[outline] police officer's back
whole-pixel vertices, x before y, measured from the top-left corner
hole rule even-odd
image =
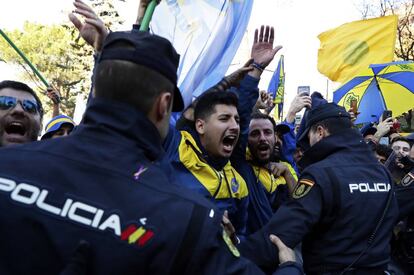
[[[58,274],[62,271],[85,272],[89,274],[228,274],[233,273],[260,274],[259,270],[245,259],[241,259],[239,253],[220,228],[221,215],[213,209],[210,203],[171,182],[162,158],[161,140],[166,136],[171,110],[178,111],[182,109],[182,99],[176,86],[177,80],[178,55],[167,40],[145,33],[114,32],[107,37],[98,64],[95,77],[95,98],[88,107],[82,124],[68,137],[2,150],[0,164],[0,274]]]
[[[301,138],[307,138],[311,146],[305,153],[300,165],[304,169],[290,201],[276,212],[267,226],[255,234],[242,245],[242,253],[264,268],[272,268],[274,263],[269,260],[275,252],[264,237],[270,233],[276,233],[288,246],[294,247],[303,240],[302,250],[304,259],[304,267],[307,274],[340,274],[342,271],[352,269],[355,274],[382,274],[389,259],[389,242],[397,211],[395,199],[391,189],[391,180],[385,168],[378,162],[357,131],[353,129],[349,116],[344,109],[333,103],[328,103],[319,106],[309,112],[305,130]]]

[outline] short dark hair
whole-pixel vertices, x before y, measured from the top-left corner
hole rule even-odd
[[[390,145],[391,145],[396,142],[399,141],[405,142],[408,143],[408,144],[411,149],[411,144],[408,139],[405,138],[401,136],[396,136],[398,137],[393,138]]]
[[[260,111],[257,111],[253,112],[251,116],[251,120],[256,119],[265,119],[269,120],[272,123],[273,127],[273,131],[276,132],[276,123],[272,117],[266,114],[260,112]]]
[[[329,118],[319,121],[312,125],[310,130],[313,132],[316,131],[317,127],[320,126],[326,128],[331,135],[339,133],[347,129],[353,128],[353,124],[351,120],[347,117],[331,117],[333,118]]]
[[[390,156],[393,151],[389,146],[382,144],[377,144],[375,147],[375,152],[379,155],[385,157],[387,160],[389,156]]]
[[[132,105],[146,114],[150,111],[155,99],[163,92],[170,92],[172,96],[174,93],[174,84],[164,76],[157,72],[144,66],[127,61],[119,60],[102,60],[97,66],[96,73],[94,78],[95,90],[95,96],[127,103]],[[129,45],[121,41],[114,44],[108,47],[128,47]]]
[[[13,89],[15,90],[24,91],[29,93],[34,97],[39,109],[38,110],[41,118],[43,118],[44,111],[42,105],[42,104],[39,98],[32,88],[31,88],[26,84],[21,82],[9,80],[5,80],[0,82],[0,90],[7,88]]]
[[[197,102],[194,109],[194,120],[201,119],[206,119],[215,112],[215,106],[220,104],[233,106],[238,107],[238,98],[236,94],[232,92],[228,91],[220,92],[210,91],[212,92],[206,92],[202,94],[202,95],[198,97]]]

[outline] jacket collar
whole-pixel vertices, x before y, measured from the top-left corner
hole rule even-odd
[[[361,135],[358,130],[354,129],[347,129],[343,131],[333,135],[331,135],[323,139],[305,151],[304,155],[298,164],[303,169],[312,164],[320,161],[332,154],[341,150],[357,150],[363,148],[364,150],[368,148],[363,140]]]
[[[112,142],[116,142],[122,146],[135,146],[142,150],[149,160],[154,161],[158,159],[162,156],[163,152],[160,135],[158,131],[151,121],[149,121],[146,115],[125,103],[117,102],[99,98],[94,98],[89,103],[81,124],[77,128],[73,133],[87,135],[92,132],[96,132],[94,137]]]
[[[228,158],[220,157],[214,157],[208,154],[208,153],[202,145],[198,134],[195,129],[188,128],[184,131],[188,131],[193,138],[196,144],[196,148],[199,154],[201,153],[201,155],[202,159],[215,169],[219,171],[221,171],[226,165],[229,161],[229,159]]]

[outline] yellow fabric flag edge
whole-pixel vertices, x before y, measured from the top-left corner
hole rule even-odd
[[[325,63],[326,57],[326,50],[333,46],[330,38],[335,32],[340,33],[340,30],[345,28],[346,29],[353,25],[360,25],[365,23],[369,24],[373,24],[373,21],[387,21],[387,25],[390,27],[384,28],[384,30],[388,29],[389,36],[392,36],[392,40],[393,46],[383,52],[383,56],[386,56],[387,62],[391,62],[393,60],[395,48],[395,44],[397,35],[398,17],[397,15],[388,15],[390,16],[385,16],[361,20],[354,21],[345,23],[337,27],[328,30],[321,33],[317,36],[320,41],[320,46],[318,50],[318,55],[317,70],[322,74],[326,76],[333,81],[344,83],[348,80],[356,76],[357,75],[353,75],[349,77],[344,76],[344,71],[336,69],[337,70],[332,70],[333,68],[326,67]],[[367,70],[370,64],[366,64]],[[379,63],[384,63],[382,62],[376,62]],[[389,28],[393,28],[392,30]]]

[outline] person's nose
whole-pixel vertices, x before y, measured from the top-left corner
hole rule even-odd
[[[239,126],[240,128],[238,121],[234,118],[233,117],[230,121],[230,126],[228,127],[232,130],[239,130]]]
[[[11,115],[18,116],[23,116],[25,113],[25,111],[21,105],[19,101],[14,107],[12,107],[11,111]]]
[[[266,140],[266,136],[265,136],[264,132],[260,132],[259,139],[259,141],[263,141]]]

